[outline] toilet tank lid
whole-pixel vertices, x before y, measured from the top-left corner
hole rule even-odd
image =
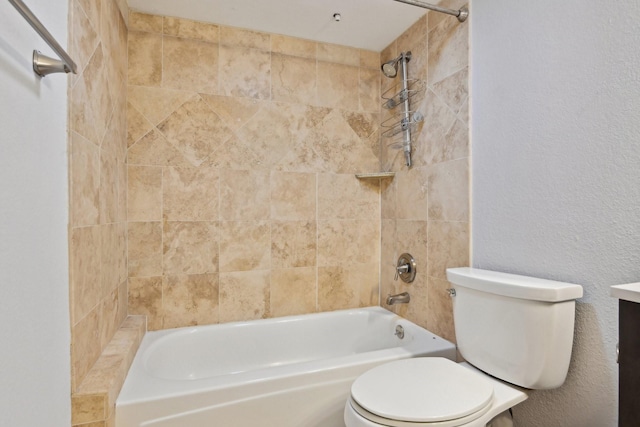
[[[543,279],[467,267],[447,269],[447,279],[453,284],[459,286],[499,295],[515,298],[548,302],[559,302],[577,299],[583,297],[583,289],[580,285]]]

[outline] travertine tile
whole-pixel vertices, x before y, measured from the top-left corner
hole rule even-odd
[[[71,337],[72,389],[76,390],[91,368],[100,355],[101,350],[99,322],[99,311],[97,307],[91,311],[82,319],[72,326],[71,331]]]
[[[125,279],[126,263],[126,242],[125,227],[121,224],[112,223],[101,225],[101,284],[102,290],[100,298],[104,298],[115,289]]]
[[[434,333],[450,341],[455,342],[455,332],[453,316],[452,298],[446,290],[452,285],[446,280],[430,277],[428,280],[428,310],[425,311],[427,319],[428,329]]]
[[[318,267],[318,311],[326,311],[369,306],[379,304],[378,286],[379,280],[378,273],[378,269],[373,267],[378,264],[376,262],[369,264],[354,264],[348,267]]]
[[[117,161],[116,154],[104,149],[100,149],[100,221],[102,224],[115,222],[118,208],[118,192],[119,192],[117,176]]]
[[[165,35],[173,36],[177,37],[194,39],[214,43],[218,43],[219,39],[219,27],[213,24],[188,20],[172,17],[164,17],[164,26],[163,30]]]
[[[394,179],[396,187],[396,217],[400,219],[425,219],[428,208],[428,169],[423,167],[421,168],[416,167],[406,171],[397,172]]]
[[[271,284],[270,299],[271,315],[274,317],[301,314],[312,313],[316,310],[317,289],[316,280],[316,270],[313,266],[308,268],[273,269],[271,273]]]
[[[170,167],[165,169],[163,175],[163,216],[164,220],[181,221],[218,221],[218,195],[219,191],[218,180],[218,169],[202,166],[198,168],[180,168]]]
[[[147,316],[147,326],[148,330],[155,330],[162,329],[163,325],[162,306],[162,277],[149,277],[145,278],[129,278],[128,306],[130,314]]]
[[[132,85],[153,86],[160,86],[162,79],[162,36],[158,34],[131,31],[128,35],[128,84]]]
[[[448,132],[456,121],[456,116],[447,105],[436,96],[432,91],[428,90],[425,98],[418,109],[428,118],[424,123],[419,133],[415,134],[416,143],[414,145],[415,150],[414,161],[414,166],[420,166],[429,165],[445,159],[450,159],[452,154],[448,153],[454,151],[458,153],[466,148],[460,147],[462,141],[453,140],[447,136]]]
[[[428,184],[428,215],[430,220],[469,221],[469,165],[467,157],[462,159],[455,160],[434,165],[429,169]]]
[[[225,141],[231,137],[231,131],[227,126],[208,106],[198,95],[183,104],[166,119],[158,125],[158,129],[175,148],[194,166],[198,166],[203,163],[210,154],[222,145]]]
[[[156,129],[154,129],[141,138],[132,146],[128,150],[127,158],[129,165],[158,166],[192,167],[192,163]]]
[[[250,171],[236,171],[225,169],[220,170],[220,219],[225,220],[264,220],[269,219],[270,209],[269,172],[256,170]]]
[[[71,403],[72,410],[71,419],[72,425],[84,424],[90,422],[98,420],[103,420],[106,418],[105,409],[105,395],[83,395],[81,396],[72,396],[72,405]]]
[[[178,275],[191,274],[214,273],[218,271],[219,252],[218,248],[219,234],[217,222],[172,222],[164,222],[163,237],[163,267],[165,275]]]
[[[129,15],[129,31],[135,31],[157,33],[162,33],[163,29],[163,16],[152,15],[133,11]]]
[[[346,266],[355,263],[373,263],[378,262],[380,254],[380,219],[375,220],[328,220],[318,221],[318,266]]]
[[[359,49],[340,45],[323,43],[317,43],[317,60],[331,63],[348,65],[358,67],[360,64],[360,53]]]
[[[98,224],[100,211],[100,152],[99,148],[75,132],[72,132],[70,137],[71,141],[70,172],[70,184],[71,224],[75,226],[85,226]]]
[[[270,257],[271,245],[270,227],[268,221],[223,221],[220,225],[220,272],[231,272],[253,270],[268,270],[271,266],[271,261]]]
[[[317,244],[317,226],[315,221],[271,221],[271,268],[284,268],[316,266]]]
[[[359,109],[363,111],[373,112],[377,113],[380,108],[381,99],[380,96],[380,76],[380,70],[360,68],[359,73]]]
[[[440,81],[446,77],[460,70],[468,65],[468,52],[469,22],[460,23],[456,20],[447,19],[443,21],[435,27],[430,27],[428,35],[429,44],[428,49],[428,79],[430,84],[434,84]]]
[[[213,324],[218,322],[218,274],[202,274],[200,275],[176,276],[164,276],[163,281],[163,306],[164,320],[163,329],[197,325]]]
[[[317,66],[318,79],[317,83],[318,97],[319,106],[334,107],[357,111],[359,107],[359,71],[358,67],[347,65],[318,61]]]
[[[446,269],[454,267],[464,267],[469,265],[469,224],[465,222],[452,222],[432,220],[428,222],[428,276],[442,279],[446,279]]]
[[[70,284],[71,322],[73,326],[87,315],[99,301],[101,297],[101,231],[100,226],[91,226],[71,229],[70,253]]]
[[[101,301],[99,309],[100,327],[100,341],[101,351],[105,348],[117,330],[120,322],[118,308],[119,303],[118,299],[119,295],[119,289],[116,287]]]
[[[128,100],[132,105],[138,111],[153,125],[157,125],[165,119],[182,105],[193,97],[193,92],[162,88],[138,86],[128,86],[127,90]]]
[[[268,271],[254,271],[223,273],[220,274],[220,291],[219,310],[221,323],[235,321],[259,319],[269,317],[270,309],[269,305],[270,297],[270,272]]]
[[[308,40],[281,35],[273,34],[271,36],[271,51],[274,53],[278,53],[305,58],[316,59],[316,42]]]
[[[381,218],[386,219],[396,219],[396,190],[395,179],[382,179],[380,188],[381,196]]]
[[[133,221],[157,221],[162,219],[162,169],[158,167],[142,166],[128,166],[128,191],[127,204],[128,220]]]
[[[254,49],[244,47],[220,45],[219,50],[219,59],[220,63],[219,76],[219,93],[227,95],[260,99],[269,99],[271,90],[271,56],[270,52]]]
[[[239,129],[249,122],[260,109],[264,102],[250,98],[240,98],[229,96],[221,96],[206,94],[199,94],[202,98],[213,111],[217,114],[220,119],[233,129]]]
[[[195,91],[209,93],[218,93],[218,44],[189,39],[165,36],[163,40],[163,63],[162,86],[175,89]]]
[[[314,103],[317,91],[316,84],[316,59],[302,58],[273,53],[271,59],[271,72],[272,76],[271,99],[278,101],[300,103]]]
[[[270,191],[271,215],[271,219],[284,220],[313,220],[316,216],[316,174],[301,173],[271,172],[270,181],[271,187]]]
[[[129,222],[128,227],[128,273],[129,277],[141,277],[158,276],[162,275],[162,258],[163,254],[162,239],[162,222]]]
[[[399,250],[397,248],[396,225],[397,221],[394,219],[383,219],[381,222],[381,247],[380,270],[380,294],[386,298],[386,295],[397,293],[395,288],[398,282],[394,281]]]
[[[356,179],[353,174],[318,174],[318,219],[372,219],[376,220],[380,218],[380,202],[379,185],[370,181]]]
[[[397,40],[397,52],[410,51],[414,54],[420,55],[424,51],[415,51],[416,46],[420,45],[426,41],[427,33],[427,15],[425,14],[400,35]],[[413,65],[413,57],[410,64]]]
[[[222,26],[220,29],[220,43],[226,46],[258,49],[266,51],[270,51],[270,34],[266,33],[231,27]]]
[[[90,58],[93,54],[100,40],[98,32],[99,28],[99,4],[97,9],[94,7],[97,3],[84,1],[72,1],[70,4],[70,10],[72,18],[69,22],[73,36],[69,40],[69,53],[73,58],[80,70],[84,70]],[[95,10],[88,12],[91,18],[85,12],[84,7]]]
[[[450,20],[451,16],[445,14],[434,12],[428,12],[427,15],[428,22],[428,26],[430,30],[437,26],[443,21]],[[464,6],[468,6],[468,0],[441,0],[438,5],[445,8],[454,9],[459,9]]]
[[[153,129],[153,125],[130,103],[127,104],[127,146],[130,147],[143,136]]]
[[[453,74],[434,84],[432,88],[433,92],[455,113],[459,112],[463,105],[467,100],[469,91],[468,84],[469,75],[468,74],[469,69],[466,67],[461,70]]]
[[[360,68],[366,68],[375,69],[379,74],[381,65],[380,58],[380,53],[378,52],[360,49]]]
[[[421,276],[427,277],[428,255],[428,234],[427,223],[426,219],[422,221],[414,220],[396,220],[396,257],[390,261],[395,265],[398,257],[403,253],[410,253],[414,258],[416,262],[416,272]]]
[[[411,295],[411,300],[409,304],[399,304],[394,306],[399,315],[433,332],[429,327],[428,318],[429,305],[428,278],[423,271],[421,275],[419,272],[415,279],[410,285],[400,281],[396,282],[397,286],[396,292],[407,292]],[[381,296],[386,299],[386,294]]]

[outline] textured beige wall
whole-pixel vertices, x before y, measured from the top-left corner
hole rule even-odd
[[[411,100],[411,109],[419,111],[425,116],[424,122],[415,133],[412,153],[413,165],[409,170],[405,165],[402,151],[389,147],[389,139],[381,139],[381,164],[384,171],[397,171],[393,181],[384,181],[382,189],[381,293],[383,300],[389,294],[407,291],[411,294],[411,304],[387,307],[447,339],[455,340],[451,302],[446,290],[449,286],[445,273],[447,267],[467,266],[469,262],[469,167],[470,158],[468,128],[468,23],[460,23],[450,16],[429,12],[381,52],[381,62],[385,62],[398,56],[402,51],[411,51],[413,56],[409,64],[409,77],[423,79],[428,84],[424,96]],[[417,261],[417,278],[410,284],[393,280],[395,262],[402,252],[410,252]],[[382,93],[398,82],[399,78],[389,79],[381,75]],[[442,6],[458,8],[464,3],[451,1]],[[382,109],[382,121],[394,112]]]
[[[173,18],[134,13],[130,15],[128,102],[128,240],[129,314],[148,314],[150,330],[374,305],[379,303],[380,213],[380,186],[356,180],[353,173],[379,170],[379,53]]]
[[[72,387],[74,392],[110,340],[127,313],[126,236],[126,90],[127,59],[126,55],[127,29],[117,4],[112,0],[97,2],[82,0],[71,0],[69,49],[79,68],[78,75],[69,75],[69,141],[70,213],[69,239],[70,261],[70,313],[72,333]]]

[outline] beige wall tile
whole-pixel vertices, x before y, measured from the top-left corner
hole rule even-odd
[[[467,158],[462,159],[455,160],[434,165],[429,169],[428,184],[428,213],[429,219],[437,220],[460,221],[469,221],[469,163]]]
[[[453,342],[456,341],[453,315],[452,298],[446,290],[452,285],[446,280],[429,277],[428,298],[427,322],[429,330],[442,337]]]
[[[317,65],[318,79],[317,85],[318,95],[318,104],[322,106],[342,108],[356,111],[359,107],[359,71],[358,67],[347,65],[318,61]]]
[[[156,129],[154,129],[141,138],[132,146],[128,150],[127,158],[129,165],[160,166],[192,167],[192,163]]]
[[[158,167],[140,166],[128,166],[128,179],[127,216],[130,221],[156,221],[162,219],[162,169]]]
[[[461,70],[451,75],[436,83],[432,87],[433,92],[455,113],[458,113],[467,99],[469,90],[468,87],[468,67],[466,67]]]
[[[270,205],[269,201],[270,195],[269,187],[270,177],[268,171],[253,170],[251,171],[236,171],[225,169],[220,170],[220,218],[223,220],[264,220],[269,219],[270,209]]]
[[[266,51],[269,51],[271,43],[270,38],[270,34],[266,33],[230,27],[220,26],[220,43],[227,46],[236,47],[240,47],[258,49]]]
[[[220,273],[220,323],[235,321],[259,319],[269,317],[270,309],[269,305],[270,297],[270,272],[268,271],[253,271],[224,273]]]
[[[339,45],[323,43],[317,43],[317,60],[331,63],[348,65],[358,67],[360,64],[360,49]]]
[[[318,174],[318,219],[367,219],[378,220],[380,217],[380,203],[379,184],[369,181],[356,179],[353,174]]]
[[[218,178],[218,170],[203,166],[199,168],[180,168],[170,167],[165,169],[163,175],[163,219],[173,221],[218,221],[218,195],[219,191]]]
[[[156,34],[130,31],[128,37],[128,83],[131,85],[154,86],[160,86],[162,79],[162,35]]]
[[[100,325],[100,340],[101,350],[104,350],[107,345],[118,329],[120,319],[118,310],[119,302],[119,290],[117,286],[101,301],[99,309]]]
[[[428,210],[428,168],[416,168],[409,169],[411,170],[397,172],[394,178],[396,187],[396,214],[398,219],[415,219],[417,220],[426,219]]]
[[[231,272],[253,270],[268,270],[271,266],[271,236],[269,221],[225,221],[220,223],[220,272]]]
[[[272,76],[271,99],[278,101],[300,103],[315,103],[317,89],[316,86],[316,59],[302,58],[273,53],[271,59],[271,70]]]
[[[164,222],[163,233],[163,267],[165,275],[178,275],[191,274],[214,273],[218,271],[219,252],[218,247],[219,235],[218,224],[214,222],[175,222]]]
[[[223,144],[232,135],[230,130],[200,97],[196,95],[177,109],[166,119],[158,125],[158,129],[167,139],[193,166],[198,166],[204,162],[209,155]]]
[[[75,132],[71,132],[71,139],[70,174],[70,183],[71,225],[78,226],[94,225],[99,223],[100,205],[100,152],[99,148]]]
[[[104,298],[117,288],[126,277],[124,272],[126,271],[126,240],[125,227],[115,223],[105,224],[100,226],[101,240],[101,286],[102,290],[100,298]]]
[[[377,266],[377,261],[370,264],[354,264],[349,267],[318,267],[318,311],[327,311],[368,306],[379,304],[378,287],[379,280]]]
[[[220,45],[219,58],[220,64],[219,73],[219,93],[226,95],[244,97],[249,97],[259,99],[269,99],[271,92],[271,56],[270,52],[254,49],[244,47]]]
[[[381,62],[380,61],[380,53],[378,52],[360,49],[360,68],[368,68],[376,70],[380,73]]]
[[[134,315],[147,315],[147,330],[158,330],[163,328],[162,295],[162,277],[148,277],[146,278],[129,278],[129,287],[128,296],[129,314]]]
[[[274,53],[278,53],[305,58],[316,59],[316,42],[308,40],[281,35],[273,34],[271,36],[271,51]]]
[[[196,40],[165,36],[163,40],[163,63],[162,86],[175,89],[195,91],[209,93],[217,93],[218,89],[218,44],[203,42]]]
[[[163,306],[164,320],[163,329],[199,325],[213,324],[218,322],[218,274],[202,274],[200,275],[178,276],[164,276],[163,281]]]
[[[415,136],[416,141],[415,148],[414,164],[417,166],[429,165],[445,159],[451,159],[453,151],[459,152],[462,148],[457,148],[462,144],[456,140],[455,142],[447,135],[456,121],[456,116],[447,105],[436,96],[432,91],[428,90],[425,98],[419,106],[419,110],[429,119],[424,121],[420,131]]]
[[[127,90],[128,100],[137,111],[153,125],[157,125],[165,119],[182,105],[193,97],[193,92],[177,90],[166,88],[149,87],[139,86],[128,86]]]
[[[318,266],[346,266],[354,263],[374,263],[379,261],[380,253],[380,219],[376,220],[328,220],[318,221]]]
[[[376,69],[370,69],[360,68],[359,73],[359,109],[365,111],[373,112],[377,113],[379,111],[381,102],[380,93],[380,71]]]
[[[128,227],[128,273],[129,277],[141,277],[158,276],[162,275],[162,259],[163,255],[162,236],[162,222],[129,222]]]
[[[71,33],[75,36],[70,38],[69,43],[69,54],[73,57],[77,64],[79,69],[82,71],[87,64],[89,59],[93,54],[99,42],[99,10],[89,11],[90,19],[85,11],[83,6],[95,6],[95,2],[88,2],[72,1],[70,4],[70,11],[73,17],[70,21]]]
[[[405,220],[396,220],[396,257],[391,261],[395,265],[398,257],[403,253],[410,253],[414,258],[416,262],[416,273],[426,278],[428,270],[428,234],[427,221]]]
[[[101,349],[99,321],[99,310],[96,306],[95,309],[91,311],[82,319],[72,326],[71,331],[71,339],[72,391],[76,390],[91,368],[100,355]]]
[[[394,281],[397,262],[398,257],[400,253],[397,247],[396,226],[397,221],[394,219],[383,219],[381,222],[381,247],[380,270],[380,294],[384,300],[388,294],[395,294],[398,281]]]
[[[429,44],[428,49],[428,78],[430,84],[434,84],[440,81],[446,77],[468,66],[469,61],[468,56],[468,52],[469,22],[460,23],[455,20],[444,20],[434,28],[430,27],[428,35]]]
[[[103,420],[106,418],[105,409],[105,395],[83,395],[81,396],[76,396],[72,397],[72,401],[71,408],[72,408],[71,421],[73,425],[83,424],[98,420]]]
[[[100,226],[91,226],[71,229],[70,254],[70,284],[71,322],[73,326],[87,315],[95,306],[102,297],[101,290],[101,231]]]
[[[311,313],[316,310],[317,287],[316,284],[316,268],[312,267],[307,268],[273,269],[271,273],[271,283],[270,300],[271,314],[273,317]]]
[[[409,51],[420,45],[426,41],[427,33],[427,15],[425,14],[400,35],[397,40],[397,50],[400,52],[405,51]],[[417,51],[416,54],[422,54],[422,51]],[[411,63],[413,66],[413,57]]]
[[[218,43],[219,39],[219,27],[213,24],[188,20],[172,17],[164,17],[164,26],[163,30],[165,35],[185,38],[189,38],[214,43]]]
[[[314,220],[316,216],[316,174],[301,173],[271,172],[270,181],[270,187],[271,219],[284,220]]]
[[[100,157],[100,223],[111,223],[116,221],[118,206],[118,194],[119,192],[117,174],[117,158],[115,153],[103,149],[99,149]]]
[[[271,221],[271,268],[285,268],[315,266],[317,253],[317,227],[315,221]]]
[[[239,98],[227,96],[221,96],[206,94],[199,94],[207,104],[218,116],[222,120],[230,127],[234,129],[239,129],[249,122],[260,109],[264,102],[250,98]]]
[[[442,279],[446,279],[446,269],[454,267],[464,267],[469,265],[469,224],[465,222],[458,222],[436,221],[428,221],[428,276]]]
[[[396,190],[395,179],[382,179],[381,182],[381,186],[380,190],[381,194],[381,215],[382,219],[396,219]]]
[[[137,12],[132,11],[129,15],[129,31],[135,31],[157,33],[163,33],[163,19],[161,16],[153,15]]]

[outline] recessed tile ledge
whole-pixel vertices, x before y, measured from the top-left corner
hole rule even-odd
[[[115,425],[114,418],[115,401],[122,387],[127,374],[146,330],[146,316],[128,316],[124,321],[78,388],[77,392],[72,393],[72,426],[110,427]]]
[[[611,286],[611,296],[619,299],[637,303],[640,303],[640,282]]]

